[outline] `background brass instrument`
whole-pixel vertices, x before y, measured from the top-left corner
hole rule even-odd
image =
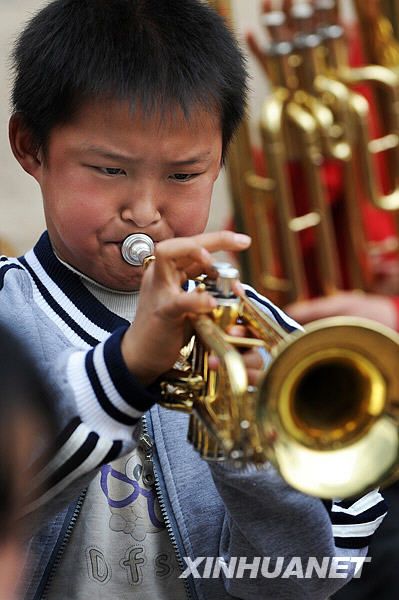
[[[296,34],[287,39],[283,13],[273,12],[265,16],[270,41],[267,51],[268,76],[274,89],[263,105],[260,125],[264,157],[268,170],[267,177],[258,177],[251,161],[251,142],[245,125],[240,131],[230,157],[229,163],[234,209],[238,225],[252,236],[253,242],[246,261],[242,266],[244,277],[280,305],[311,296],[299,238],[307,231],[314,241],[314,267],[317,272],[317,295],[327,295],[343,287],[372,290],[371,254],[386,250],[368,242],[363,227],[360,196],[379,209],[392,213],[398,222],[399,208],[399,80],[397,69],[384,63],[355,68],[349,66],[347,46],[343,29],[336,20],[337,10],[335,2],[328,0],[315,0],[314,9],[307,3],[295,4],[292,16]],[[346,282],[342,279],[328,196],[323,175],[323,166],[328,160],[341,166],[344,185],[345,243]],[[309,205],[300,215],[296,212],[292,187],[287,168],[293,161],[300,165],[303,173]],[[373,140],[369,126],[370,111],[367,99],[357,91],[359,84],[366,86],[375,97],[382,114],[381,136]],[[389,176],[389,189],[384,191],[374,157],[383,154]],[[397,44],[391,33],[390,42],[392,53]],[[389,249],[397,250],[397,239]],[[367,5],[359,0],[359,7]]]
[[[202,284],[217,299],[218,305],[209,316],[203,315],[192,318],[195,339],[162,382],[163,406],[190,413],[189,440],[205,460],[230,460],[236,465],[273,463],[290,485],[306,493],[325,498],[350,496],[375,486],[376,482],[390,480],[397,468],[399,441],[397,422],[399,397],[399,380],[397,374],[399,335],[380,325],[362,319],[333,318],[313,323],[306,332],[288,333],[247,297],[235,297],[232,287],[238,276],[237,270],[229,265],[216,263],[217,280],[205,280]],[[245,367],[239,349],[261,347],[271,353],[271,362],[257,387],[249,386]],[[147,252],[143,248],[147,236],[138,234],[127,237],[128,252],[121,252],[132,264],[143,263],[152,256],[153,246],[149,237]],[[229,336],[225,330],[238,322],[245,325],[255,335],[242,338]],[[212,353],[218,357],[220,366],[215,370],[209,369],[209,357]]]

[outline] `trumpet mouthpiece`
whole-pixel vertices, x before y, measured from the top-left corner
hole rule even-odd
[[[142,233],[138,233],[127,236],[122,245],[121,251],[123,259],[129,264],[135,266],[142,266],[147,258],[154,256],[155,246],[153,240],[147,235]]]

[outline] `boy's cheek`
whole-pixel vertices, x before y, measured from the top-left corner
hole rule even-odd
[[[209,217],[211,199],[210,196],[199,195],[193,197],[187,202],[180,204],[179,209],[170,214],[169,215],[169,222],[174,224],[173,225],[174,232],[176,237],[183,237],[195,235],[203,232],[207,225]]]
[[[206,216],[195,214],[193,214],[190,219],[175,225],[174,229],[175,237],[188,237],[203,233],[206,227],[208,219],[208,213]]]

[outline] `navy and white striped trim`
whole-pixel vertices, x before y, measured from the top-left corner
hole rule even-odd
[[[302,329],[301,326],[265,297],[259,294],[255,289],[248,285],[243,284],[243,287],[248,298],[249,298],[253,301],[282,327],[289,333]]]
[[[334,538],[337,547],[348,548],[361,548],[368,545],[371,538],[382,522],[387,513],[387,505],[378,490],[374,490],[357,500],[335,502],[326,504],[331,520]]]
[[[33,482],[32,491],[27,504],[26,513],[36,510],[63,490],[68,484],[82,476],[94,471],[107,460],[114,460],[118,457],[122,447],[121,442],[102,438],[80,421],[75,420],[74,427],[69,437],[54,458],[37,476]]]
[[[22,270],[23,270],[21,266],[19,265],[15,259],[9,259],[6,257],[2,256],[0,259],[0,290],[4,287],[5,277],[7,273],[8,272],[13,269]]]
[[[107,430],[109,436],[111,432],[119,434],[113,439],[131,439],[131,429],[143,413],[155,402],[156,398],[142,387],[126,368],[120,349],[121,339],[128,325],[125,320],[112,313],[104,306],[82,285],[79,276],[67,269],[54,255],[47,232],[40,239],[33,251],[28,252],[19,262],[31,277],[34,300],[40,308],[62,331],[67,338],[77,349],[88,350],[87,354],[73,353],[68,364],[68,376],[76,395],[83,404],[85,417],[93,417],[86,422],[92,426],[94,431],[105,433],[104,428],[112,423],[111,430]],[[122,424],[129,428],[121,438]]]
[[[143,413],[153,405],[157,398],[151,393],[142,387],[130,373],[122,360],[120,346],[122,337],[127,328],[121,328],[110,337],[105,344],[101,344],[89,352],[76,352],[71,355],[68,362],[67,375],[73,389],[75,396],[79,398],[79,408],[83,421],[89,423],[92,428],[101,435],[106,435],[116,439],[131,441],[133,428]]]
[[[93,337],[99,340],[103,340],[102,331],[111,332],[127,322],[111,311],[97,300],[93,296],[83,284],[78,274],[70,270],[58,260],[53,251],[47,232],[45,232],[36,245],[33,253],[28,253],[25,257],[62,309],[73,316]]]
[[[49,288],[53,287],[50,282],[46,283],[50,285],[44,285],[39,277],[35,272],[40,269],[40,265],[36,265],[35,271],[24,257],[19,260],[31,277],[34,284],[33,290],[33,294],[35,302],[46,314],[63,332],[67,336],[69,340],[82,347],[82,341],[86,347],[91,347],[100,341],[89,333],[76,320],[78,317],[76,309],[70,301],[69,312],[66,310],[56,301]]]

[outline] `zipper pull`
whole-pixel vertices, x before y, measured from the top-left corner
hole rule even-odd
[[[143,456],[143,466],[142,479],[144,484],[151,487],[155,484],[155,478],[153,462],[153,442],[148,434],[142,433],[139,439],[139,444],[138,446]]]

